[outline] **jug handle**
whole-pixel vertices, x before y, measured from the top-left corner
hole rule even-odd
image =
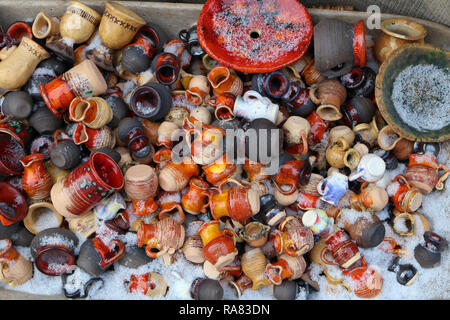
[[[398,182],[405,185],[409,188],[410,188],[410,185],[407,180],[403,175],[400,174],[398,175],[394,178],[393,182]]]
[[[225,235],[233,239],[234,245],[236,244],[236,235],[234,231],[229,228],[225,228],[222,230]]]
[[[450,169],[447,165],[443,164],[439,164],[438,167],[438,171],[440,170],[444,170],[443,176],[439,177],[437,184],[436,182],[436,189],[439,190],[443,190],[445,180],[449,177],[450,173]]]
[[[221,194],[223,191],[223,185],[230,182],[237,184],[239,186],[249,188],[245,186],[241,183],[241,182],[233,178],[227,178],[220,182],[218,189],[220,192]]]
[[[325,193],[326,187],[327,179],[324,179],[320,181],[317,186],[317,190],[319,194],[323,196],[326,192]]]
[[[115,255],[111,258],[104,261],[105,264],[108,265],[112,264],[122,257],[125,251],[125,247],[121,240],[112,240],[111,242],[115,244],[115,247],[118,247],[119,249]]]
[[[215,114],[216,119],[218,119],[222,121],[230,121],[234,119],[235,118],[235,114],[234,114],[232,109],[226,105],[220,105],[216,107],[214,112]],[[222,108],[229,110],[227,111],[233,116],[227,119],[221,119],[218,114],[218,110],[220,110]]]
[[[321,104],[321,100],[316,96],[316,91],[317,93],[318,87],[316,86],[310,89],[309,95],[313,103],[317,105]]]
[[[364,174],[364,169],[361,169],[355,172],[350,174],[349,179],[349,181],[353,181],[358,179],[361,178]]]
[[[66,140],[70,140],[71,139],[66,139],[61,137],[62,133],[63,134],[67,135],[65,131],[62,129],[56,129],[53,134],[54,142],[55,146],[59,144],[62,141]]]
[[[187,42],[188,42],[188,30],[186,29],[184,29],[179,32],[179,37],[182,41]]]
[[[152,238],[147,245],[145,249],[146,254],[151,258],[156,258],[166,253],[167,253],[168,249],[164,248],[165,249],[161,249],[159,244],[156,238]],[[160,251],[156,252],[152,252],[151,250],[153,249],[157,249]]]
[[[250,97],[254,97],[258,100],[262,101],[267,105],[269,105],[268,101],[259,93],[258,92],[253,90],[249,90],[244,93],[243,98],[246,103],[250,103],[251,102]]]
[[[323,262],[325,262],[327,264],[333,265],[337,265],[339,264],[334,261],[331,261],[326,258],[326,253],[329,251],[331,251],[329,247],[327,246],[328,247],[324,247],[321,252],[320,256]]]

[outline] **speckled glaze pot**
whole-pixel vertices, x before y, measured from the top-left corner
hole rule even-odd
[[[57,182],[52,188],[51,193],[52,202],[59,213],[67,217],[75,217],[83,214],[91,209],[104,198],[113,192],[119,190],[123,187],[124,181],[122,173],[119,167],[115,161],[104,153],[93,153],[90,157],[88,161],[74,170],[65,177]]]
[[[51,228],[39,232],[33,239],[30,246],[31,254],[39,271],[47,275],[53,276],[57,276],[65,273],[69,270],[70,266],[75,264],[75,256],[74,251],[78,244],[78,238],[72,231],[60,228]]]
[[[38,200],[47,198],[49,196],[52,185],[52,178],[44,166],[43,162],[45,157],[43,154],[38,153],[36,154],[31,154],[26,156],[20,160],[24,168],[24,174],[22,178],[22,184],[23,188],[30,198],[34,200]]]
[[[87,239],[81,246],[77,261],[77,265],[86,272],[94,276],[99,276],[114,263],[118,261],[123,255],[125,251],[125,245],[119,240],[111,240],[106,244],[101,238],[96,236],[92,239]]]
[[[345,86],[349,97],[359,96],[368,98],[372,95],[374,91],[376,74],[372,69],[367,67],[363,68],[354,68],[348,73],[340,77],[341,84]]]

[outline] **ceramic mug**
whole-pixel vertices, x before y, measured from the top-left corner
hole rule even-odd
[[[345,269],[351,266],[359,260],[361,259],[361,255],[355,243],[349,239],[349,237],[342,230],[338,230],[327,239],[326,242],[329,245],[323,249],[321,253],[321,257],[323,261],[327,264],[333,264],[338,265]],[[326,254],[328,250],[332,253],[333,260],[328,260],[327,256]]]
[[[184,210],[192,214],[206,213],[206,209],[209,205],[209,193],[208,189],[209,185],[204,181],[200,178],[192,178],[189,183],[189,188],[187,192],[182,196],[181,203]]]
[[[317,189],[320,195],[322,200],[336,206],[339,201],[342,197],[348,190],[348,177],[336,171],[335,171],[330,175],[324,179],[317,185]]]
[[[263,118],[269,120],[275,124],[278,116],[279,108],[278,104],[274,104],[266,97],[261,96],[257,91],[249,90],[244,93],[243,97],[239,96],[236,98],[233,110],[234,115],[240,117],[244,118],[249,121],[252,121],[256,119]]]
[[[369,182],[375,182],[383,178],[386,168],[386,163],[378,156],[374,154],[368,154],[363,156],[359,163],[356,171],[352,173],[349,177],[349,181],[353,181],[359,179]]]

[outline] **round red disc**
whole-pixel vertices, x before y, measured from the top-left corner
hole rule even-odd
[[[313,26],[310,15],[304,6],[296,0],[208,0],[201,13],[197,25],[197,30],[200,43],[207,53],[214,59],[223,65],[242,72],[251,73],[265,73],[277,70],[289,65],[301,59],[307,50],[311,42],[313,31]]]

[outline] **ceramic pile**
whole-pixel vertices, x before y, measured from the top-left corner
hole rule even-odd
[[[267,6],[268,1],[207,1],[197,25],[179,32],[179,39],[169,39],[163,30],[117,2],[106,2],[103,14],[80,2],[72,0],[63,16],[52,17],[41,11],[31,23],[17,22],[0,34],[0,104],[0,280],[14,288],[42,275],[61,278],[62,289],[67,298],[85,298],[106,286],[111,274],[124,267],[135,271],[122,280],[128,292],[154,298],[165,297],[169,279],[160,272],[139,272],[156,258],[167,268],[181,260],[202,267],[203,273],[190,282],[189,295],[192,299],[223,299],[225,285],[240,298],[246,290],[259,290],[269,287],[276,299],[297,299],[300,291],[312,292],[340,288],[360,298],[375,298],[382,292],[384,274],[393,272],[399,285],[410,286],[418,276],[418,269],[401,259],[411,255],[423,269],[437,267],[447,244],[419,211],[425,196],[443,189],[450,170],[447,164],[438,161],[441,144],[407,140],[385,122],[377,107],[374,91],[379,67],[395,49],[409,42],[423,43],[426,31],[422,26],[400,19],[383,25],[392,27],[374,41],[366,41],[364,21],[353,24],[327,18],[314,25],[302,4]],[[388,268],[381,270],[367,263],[363,253],[368,247],[393,256]],[[404,37],[393,25],[406,25],[413,36]],[[21,254],[15,247],[28,247],[29,255]],[[255,66],[245,63],[249,58],[259,62]],[[415,237],[415,246],[405,245]]]

